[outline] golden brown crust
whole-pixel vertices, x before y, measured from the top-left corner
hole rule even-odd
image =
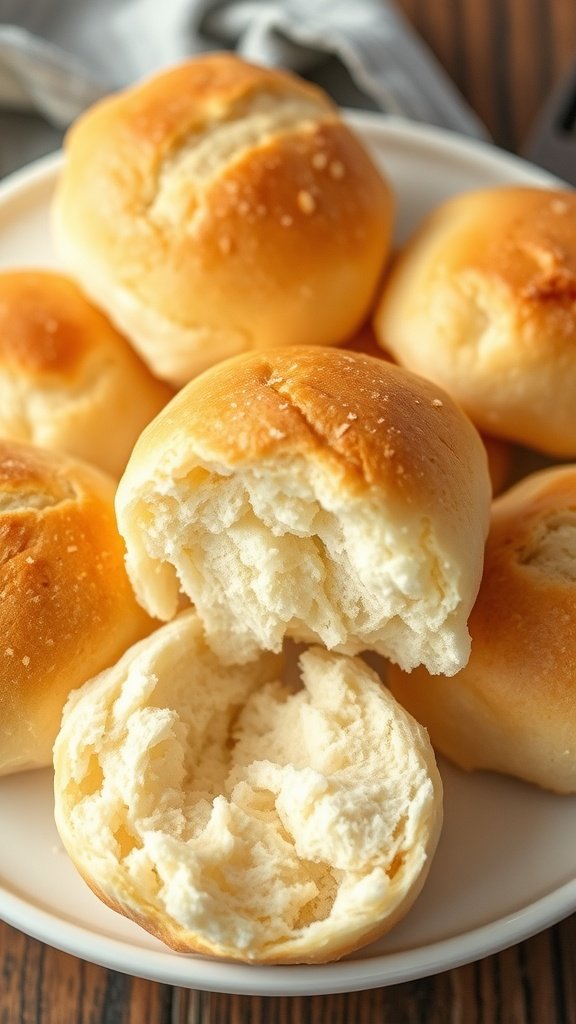
[[[447,479],[479,475],[485,470],[478,434],[449,397],[433,384],[386,361],[343,349],[297,346],[285,349],[245,355],[223,362],[187,385],[144,432],[135,448],[128,473],[120,485],[122,492],[130,488],[130,477],[137,478],[148,470],[148,462],[164,449],[181,453],[183,468],[186,464],[186,449],[192,449],[206,461],[234,467],[286,450],[328,463],[351,491],[376,486],[433,509],[470,505],[464,485],[458,495],[446,486]]]
[[[501,493],[509,481],[513,462],[513,446],[506,442],[485,434],[482,437],[488,460],[488,467],[492,485],[493,496]],[[391,361],[391,356],[378,344],[372,323],[367,322],[353,338],[346,341],[343,347],[347,350],[358,352],[380,359]]]
[[[576,399],[572,369],[576,330],[576,196],[570,191],[509,186],[464,193],[446,202],[431,213],[405,247],[384,285],[373,321],[379,341],[399,362],[439,382],[460,402],[479,428],[493,435],[531,446],[553,455],[570,456],[576,454],[576,432],[573,413]]]
[[[450,249],[445,250],[442,261],[447,273],[459,273],[463,270],[475,271],[502,283],[525,310],[525,316],[537,316],[537,308],[550,298],[571,304],[576,298],[576,239],[574,233],[574,219],[576,215],[576,195],[568,191],[512,186],[507,186],[467,193],[450,201],[430,216],[427,229],[452,234]],[[561,321],[566,314],[566,308],[556,307],[551,314]],[[544,316],[550,311],[546,308],[540,308]]]
[[[32,379],[49,375],[66,380],[81,372],[84,361],[97,344],[98,337],[109,332],[115,333],[102,314],[86,303],[73,283],[60,275],[46,271],[20,270],[0,273],[0,364],[12,371],[29,374]]]
[[[113,507],[114,486],[112,480],[88,466],[62,456],[11,441],[0,441],[0,609],[3,642],[0,652],[0,773],[48,764],[62,709],[68,692],[117,659],[130,644],[151,631],[153,623],[137,605],[124,570],[124,548],[116,528]]]
[[[215,52],[184,62],[149,78],[128,89],[99,101],[91,108],[90,119],[79,117],[70,130],[70,141],[80,132],[88,140],[86,124],[91,123],[97,129],[96,119],[114,120],[115,107],[122,110],[122,129],[118,136],[129,148],[118,155],[117,168],[121,168],[123,159],[129,158],[130,165],[136,156],[130,142],[136,138],[143,146],[138,152],[142,168],[148,168],[148,162],[160,159],[172,144],[188,133],[205,127],[207,121],[218,117],[263,91],[273,94],[297,94],[336,115],[336,106],[322,90],[285,70],[254,65],[225,52]],[[97,150],[91,150],[92,158],[98,158]]]
[[[130,337],[156,371],[180,384],[218,359],[254,347],[299,343],[333,344],[352,334],[367,314],[389,248],[393,199],[388,185],[325,94],[288,73],[254,67],[229,54],[198,57],[104,101],[82,116],[67,136],[67,160],[55,203],[57,233],[70,268],[116,320],[130,319]]]
[[[97,308],[91,304],[72,281],[60,273],[43,270],[24,269],[0,272],[0,435],[58,450],[83,458],[116,475],[121,474],[138,433],[171,398],[173,390],[153,377],[126,340]]]
[[[435,747],[465,769],[484,768],[512,774],[558,792],[576,792],[576,689],[574,678],[576,651],[576,467],[558,467],[529,476],[494,502],[490,533],[487,542],[483,581],[469,622],[473,650],[467,667],[449,680],[430,676],[421,668],[406,676],[391,665],[389,683],[392,692],[428,729]]]

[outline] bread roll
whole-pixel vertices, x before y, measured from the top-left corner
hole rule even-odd
[[[279,651],[285,635],[352,655],[370,647],[409,668],[422,662],[433,672],[455,673],[466,662],[470,648],[466,622],[479,585],[490,499],[486,454],[476,430],[446,394],[433,385],[381,359],[341,349],[299,346],[240,356],[220,364],[188,384],[141,435],[120,484],[116,504],[119,527],[127,546],[127,567],[139,599],[150,613],[166,621],[176,613],[180,590],[190,598],[203,619],[212,648],[224,659],[235,663],[256,657],[260,649]]]
[[[129,645],[149,633],[154,624],[137,604],[124,569],[124,548],[116,528],[113,503],[114,481],[88,465],[68,457],[9,440],[0,440],[0,627],[3,639],[0,651],[0,774],[49,765],[52,760],[52,747],[60,722],[62,708],[70,690],[114,662]]]
[[[527,477],[494,502],[482,585],[470,619],[472,651],[468,666],[450,680],[431,677],[421,668],[408,675],[390,666],[389,685],[396,697],[427,727],[435,747],[463,769],[485,769],[509,774],[562,794],[576,791],[576,466],[548,469]]]
[[[252,962],[322,962],[339,957],[387,931],[404,915],[424,884],[442,822],[442,786],[427,734],[401,709],[364,662],[312,648],[301,656],[301,681],[296,688],[279,683],[277,658],[267,654],[245,667],[225,667],[205,643],[202,626],[194,611],[188,611],[131,649],[120,662],[70,697],[55,748],[56,821],[63,843],[85,880],[100,898],[175,949]]]
[[[143,428],[172,396],[173,390],[153,377],[125,340],[98,310],[91,305],[72,281],[58,273],[41,270],[21,270],[0,272],[0,435],[68,453],[88,461],[117,477],[121,475],[135,440]]]
[[[255,67],[230,54],[209,54],[183,63],[96,104],[76,122],[65,140],[66,161],[55,199],[54,224],[57,247],[66,266],[133,342],[155,374],[179,386],[216,361],[252,349],[298,343],[333,344],[352,334],[368,314],[390,245],[392,208],[392,190],[326,94],[285,71]]]
[[[574,349],[576,341],[576,194],[568,191],[509,186],[481,190],[456,196],[433,211],[404,249],[386,283],[373,321],[378,340],[400,363],[440,384],[461,404],[477,426],[485,432],[560,457],[576,457],[576,376],[574,372]]]

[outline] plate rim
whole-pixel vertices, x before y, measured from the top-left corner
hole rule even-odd
[[[177,953],[168,948],[152,949],[133,945],[129,939],[114,938],[58,915],[9,890],[0,877],[0,919],[31,936],[66,953],[110,969],[166,984],[222,993],[265,996],[334,994],[384,987],[422,978],[470,963],[509,947],[569,917],[576,909],[576,877],[517,910],[475,928],[422,946],[318,965],[248,965]],[[568,187],[567,183],[521,158],[482,140],[466,137],[447,129],[417,123],[395,116],[356,110],[344,110],[345,119],[364,136],[392,137],[396,143],[442,152],[492,168],[502,168],[508,177],[515,168],[523,182],[530,181],[534,185]],[[33,189],[49,187],[62,164],[65,152],[60,148],[9,174],[0,184],[0,216],[13,201],[23,200]]]
[[[38,906],[33,908],[35,922],[26,927],[25,914],[31,903],[0,886],[0,898],[6,901],[9,913],[0,905],[1,917],[6,923],[59,950],[103,967],[161,983],[220,993],[263,996],[336,994],[390,986],[420,979],[473,962],[506,949],[569,917],[576,909],[576,877],[523,908],[474,929],[409,950],[401,950],[358,959],[346,959],[318,965],[255,965],[222,961],[193,954],[180,954],[168,948],[152,949],[133,946],[128,939],[115,938],[55,915]],[[184,965],[203,965],[191,978],[187,978]],[[56,935],[50,929],[56,920],[62,933]],[[382,960],[390,967],[384,978],[381,971]],[[132,952],[133,963],[125,955],[126,948]],[[534,930],[533,914],[538,917],[538,928]],[[494,930],[499,930],[499,938],[494,942]]]

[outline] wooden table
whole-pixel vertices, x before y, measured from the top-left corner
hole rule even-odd
[[[479,962],[426,979],[366,992],[332,996],[277,998],[227,996],[183,990],[133,978],[83,962],[46,946],[0,923],[0,1024],[249,1024],[504,1024],[576,1024],[576,917],[571,917],[534,938]],[[576,0],[400,0],[401,7],[483,120],[498,145],[519,151],[534,116],[549,90],[576,56]]]

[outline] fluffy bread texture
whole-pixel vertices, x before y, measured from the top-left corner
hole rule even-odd
[[[61,258],[85,289],[127,335],[156,375],[180,386],[206,367],[245,350],[296,343],[335,344],[352,334],[368,314],[390,246],[393,201],[391,189],[361,143],[343,121],[336,107],[321,90],[284,71],[255,67],[230,54],[209,54],[183,63],[98,103],[76,121],[65,142],[66,161],[54,202],[54,232]]]
[[[455,673],[469,658],[469,638],[466,624],[480,581],[491,494],[485,450],[475,428],[446,394],[432,384],[380,359],[341,349],[299,346],[237,357],[219,364],[188,384],[142,434],[120,482],[116,502],[119,527],[127,546],[127,568],[137,595],[150,613],[166,621],[177,612],[181,591],[193,602],[204,622],[210,644],[225,661],[242,662],[256,657],[260,649],[279,651],[285,636],[352,655],[371,648],[409,668],[423,662],[433,672]]]
[[[102,900],[177,950],[261,963],[320,962],[335,959],[383,934],[407,912],[425,882],[442,822],[442,787],[429,739],[363,662],[313,648],[301,655],[301,684],[290,687],[279,682],[277,657],[267,654],[247,666],[224,666],[205,643],[202,624],[191,609],[133,648],[113,667],[70,697],[55,748],[56,822],[65,847],[86,881]]]
[[[67,453],[90,462],[117,477],[121,475],[136,439],[143,428],[173,396],[173,390],[154,378],[126,341],[99,310],[89,303],[73,282],[60,274],[43,270],[15,270],[0,273],[0,435]]]
[[[450,680],[433,677],[420,668],[407,676],[391,665],[388,686],[405,707],[427,727],[435,748],[466,770],[483,769],[509,774],[562,794],[576,791],[576,466],[551,468],[528,476],[494,502],[482,584],[470,621],[472,651],[468,666]]]
[[[150,632],[154,625],[136,602],[124,568],[124,547],[117,530],[114,512],[114,481],[94,468],[66,456],[12,441],[0,440],[0,626],[3,640],[0,652],[0,775],[52,764],[52,746],[60,724],[62,709],[70,691],[98,672],[115,662],[128,646]]]
[[[576,456],[576,376],[574,372],[574,350],[576,343],[576,194],[568,191],[507,186],[457,195],[433,211],[406,245],[385,283],[375,314],[374,327],[380,344],[400,363],[440,384],[458,401],[481,431],[560,457]]]

